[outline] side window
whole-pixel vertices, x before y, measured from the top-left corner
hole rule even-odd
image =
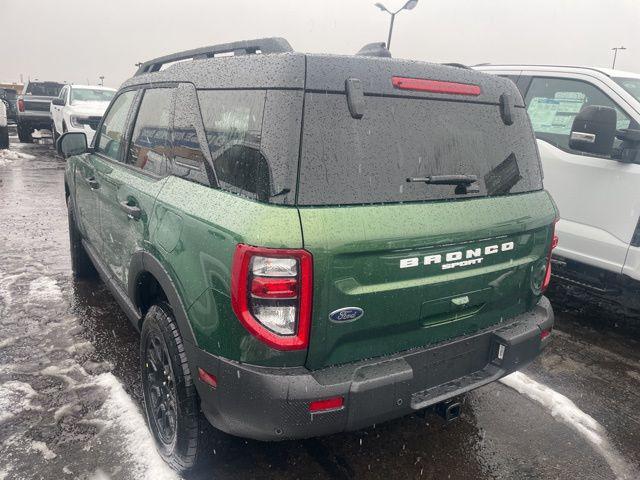
[[[173,108],[174,88],[157,88],[145,90],[137,115],[131,141],[131,145],[126,159],[126,163],[146,171],[162,176],[167,173],[167,162],[171,155],[171,132],[173,120]]]
[[[617,109],[617,129],[628,128],[631,120],[612,100],[599,89],[593,85],[580,80],[536,77],[532,81],[525,100],[534,131],[537,137],[565,150],[569,150],[569,137],[574,118],[584,106],[594,105],[607,106]]]
[[[266,92],[262,90],[240,91],[201,90],[198,94],[207,140],[220,186],[223,189],[262,201],[267,201],[273,194],[270,167],[261,150],[262,123]]]
[[[122,151],[125,145],[125,131],[127,116],[137,91],[127,91],[118,96],[107,113],[101,126],[98,140],[96,144],[96,151],[115,160],[120,160]]]

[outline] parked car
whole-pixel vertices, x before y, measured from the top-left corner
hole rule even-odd
[[[65,85],[58,96],[52,100],[50,109],[52,121],[50,126],[55,142],[60,134],[69,131],[85,132],[89,145],[92,140],[99,122],[115,93],[115,89],[99,86]]]
[[[141,335],[141,371],[146,415],[161,455],[178,470],[191,468],[202,451],[199,411],[217,428],[232,434],[264,441],[303,438],[357,429],[440,404],[446,418],[456,417],[461,406],[450,399],[519,369],[538,356],[549,342],[554,313],[543,292],[548,283],[557,209],[543,186],[541,166],[522,97],[511,81],[467,69],[391,58],[384,46],[367,46],[356,56],[314,55],[293,52],[284,39],[262,39],[203,48],[148,61],[119,90],[101,122],[91,148],[82,133],[64,133],[57,144],[67,159],[65,175],[73,272],[80,277],[97,270]]]
[[[634,322],[640,312],[640,247],[640,156],[636,155],[640,123],[640,74],[601,68],[521,65],[477,67],[482,71],[501,75],[514,81],[522,93],[536,135],[545,174],[545,185],[557,203],[561,214],[561,219],[557,226],[559,245],[554,255],[554,276],[561,282],[586,290],[597,297],[616,302],[629,313],[628,317]],[[603,124],[597,128],[591,123],[595,120],[582,117],[596,106],[600,107]],[[579,141],[580,133],[588,132],[589,141]],[[585,125],[595,131],[587,131]]]
[[[8,128],[7,109],[4,102],[0,102],[0,149],[5,149],[9,148],[9,137]]]
[[[16,122],[17,116],[17,105],[16,107],[17,96],[15,90],[8,88],[0,88],[0,98],[5,104],[7,108],[7,117],[9,122]]]
[[[19,140],[24,143],[32,143],[32,133],[34,129],[49,129],[51,126],[51,119],[50,108],[51,100],[59,95],[60,91],[64,85],[56,82],[34,81],[28,81],[24,86],[22,94],[18,96],[17,101],[18,112],[17,119],[17,128]]]

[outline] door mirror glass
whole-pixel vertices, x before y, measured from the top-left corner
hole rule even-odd
[[[605,155],[611,155],[616,134],[617,117],[615,109],[611,107],[594,105],[595,106],[584,106],[576,116],[573,122],[570,135],[569,144],[571,149],[594,154]]]
[[[53,99],[51,103],[54,105],[59,106],[64,106],[65,103],[64,100],[58,97],[57,97]]]
[[[60,137],[57,144],[58,153],[62,155],[65,158],[75,155],[79,155],[88,152],[86,135],[81,132],[67,132]]]

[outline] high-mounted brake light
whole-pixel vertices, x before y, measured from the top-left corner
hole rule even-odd
[[[481,95],[481,90],[480,86],[472,84],[467,84],[427,79],[400,77],[393,76],[392,81],[393,86],[398,89],[418,91],[435,93],[456,95],[477,96]]]
[[[234,312],[246,329],[263,342],[278,350],[295,350],[304,349],[308,347],[311,316],[313,260],[310,253],[305,250],[295,249],[276,249],[250,246],[239,243],[234,254],[232,269],[231,288],[231,299]]]
[[[558,237],[555,232],[556,227],[557,219],[553,222],[552,231],[552,239],[550,247],[548,254],[547,261],[546,271],[543,283],[541,289],[542,292],[546,291],[550,283],[551,279],[551,271],[552,269],[551,262],[553,250],[557,247],[558,243]]]
[[[24,99],[20,98],[17,101],[17,105],[18,109],[20,112],[24,112],[25,110],[25,106]]]

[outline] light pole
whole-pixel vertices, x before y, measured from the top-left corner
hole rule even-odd
[[[615,67],[617,56],[618,50],[626,50],[626,47],[622,46],[618,47],[616,47],[612,48],[612,51],[614,51],[613,63],[612,64],[612,69],[615,69]]]
[[[382,11],[386,12],[391,15],[390,24],[387,45],[387,49],[390,50],[392,34],[395,16],[398,13],[403,10],[412,10],[417,4],[419,0],[408,0],[401,8],[394,12],[392,12],[386,8],[383,4],[379,2],[374,5]]]
[[[99,76],[100,82],[101,82],[100,85],[102,86],[104,85],[104,81],[103,83],[105,77],[103,76]]]

